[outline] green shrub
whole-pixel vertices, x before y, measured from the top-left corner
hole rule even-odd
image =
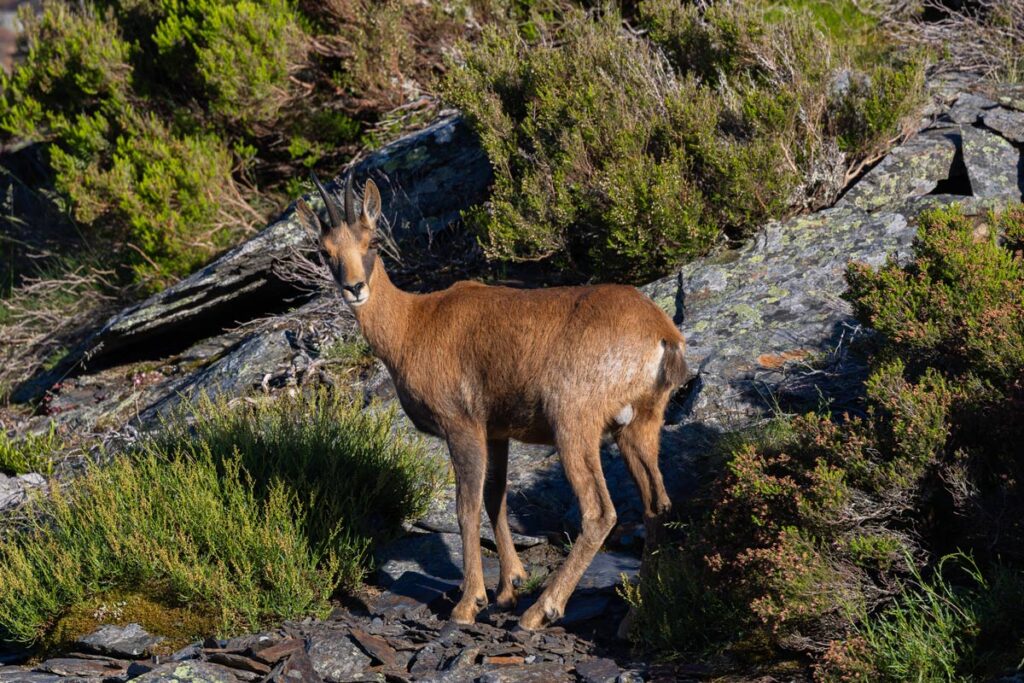
[[[397,429],[394,412],[363,408],[360,401],[320,391],[288,396],[216,401],[204,398],[189,406],[129,452],[115,454],[109,464],[94,466],[64,487],[55,486],[32,506],[27,527],[11,527],[0,540],[0,641],[32,642],[46,635],[57,617],[112,591],[141,595],[144,600],[208,615],[222,632],[259,628],[279,619],[325,614],[335,590],[355,588],[368,568],[370,543],[397,531],[402,520],[424,514],[445,474],[444,465]]]
[[[897,599],[876,614],[864,614],[850,637],[832,644],[815,673],[816,681],[902,682],[907,681],[976,681],[986,672],[994,674],[1019,668],[1024,623],[1017,608],[1024,597],[1024,573],[996,566],[988,579],[969,556],[957,554],[941,558],[932,577],[926,580],[915,570]]]
[[[398,2],[343,2],[301,6],[288,0],[184,0],[178,3],[149,0],[92,0],[82,3],[48,0],[41,13],[24,12],[26,56],[0,83],[0,134],[46,143],[57,191],[81,227],[85,247],[107,255],[104,266],[117,268],[121,284],[145,284],[135,292],[152,290],[188,273],[262,222],[296,173],[329,162],[335,169],[364,142],[380,142],[417,117],[413,114],[364,134],[383,113],[411,98],[410,79],[432,73],[438,62],[410,49],[411,44],[429,44],[432,32],[449,44],[466,29],[439,7]]]
[[[739,632],[748,623],[742,606],[717,584],[704,563],[692,554],[676,548],[666,548],[646,557],[642,579],[636,584],[625,582],[619,593],[632,608],[635,620],[631,625],[632,636],[641,638],[646,646],[662,652],[670,652],[677,655],[698,656],[711,654]]]
[[[306,510],[280,481],[270,485],[263,498],[257,497],[237,458],[215,462],[209,453],[197,448],[198,456],[181,453],[169,458],[154,450],[116,458],[108,466],[92,468],[68,489],[54,486],[29,526],[0,540],[0,639],[28,643],[37,640],[64,610],[109,586],[144,588],[171,604],[187,604],[218,614],[221,631],[257,628],[279,618],[327,613],[327,599],[343,579],[342,567],[350,558],[312,548],[304,533]],[[355,547],[345,549],[348,554],[361,552]]]
[[[265,492],[282,482],[308,510],[303,528],[312,546],[320,551],[335,546],[362,548],[354,563],[345,565],[344,583],[349,588],[361,579],[369,559],[364,553],[371,538],[381,538],[399,531],[402,520],[422,517],[447,473],[443,462],[427,454],[421,442],[406,440],[407,434],[397,432],[395,410],[366,409],[358,399],[318,390],[297,396],[229,402],[202,397],[186,408],[186,414],[168,423],[155,437],[155,447],[162,452],[200,455],[206,452],[216,464],[238,461],[258,492]]]
[[[479,46],[470,50],[464,67],[453,70],[445,84],[445,95],[473,119],[497,175],[489,212],[476,212],[489,256],[506,259],[542,259],[558,255],[563,266],[592,267],[599,272],[621,269],[634,276],[648,273],[666,262],[709,249],[719,231],[702,218],[704,199],[681,172],[685,162],[673,141],[675,125],[673,109],[684,110],[683,91],[657,55],[644,42],[621,34],[615,14],[595,22],[574,13],[551,39],[559,45],[528,45],[512,30],[487,29]]]
[[[64,440],[58,435],[55,427],[51,426],[49,430],[41,434],[27,434],[21,437],[13,437],[4,431],[0,431],[0,472],[15,475],[35,472],[47,475],[51,474],[55,465],[54,456],[66,446]]]
[[[674,574],[699,577],[699,591],[750,616],[709,649],[735,647],[749,639],[779,645],[834,641],[820,673],[830,680],[969,680],[983,670],[994,673],[993,662],[1019,664],[1024,623],[997,606],[1023,585],[1024,499],[1017,487],[1024,471],[1019,455],[1024,426],[1018,418],[1024,395],[1024,268],[1020,251],[1024,211],[1019,206],[977,222],[955,207],[922,214],[913,261],[873,270],[858,264],[848,268],[849,298],[862,325],[875,327],[862,416],[807,415],[790,419],[788,428],[748,434],[746,443],[730,438],[731,453],[700,494],[677,549],[662,554],[680,567],[657,562],[656,585],[634,589],[641,597],[660,587],[672,597],[638,600],[641,622],[655,623],[692,598],[694,589],[662,580]],[[673,631],[666,627],[636,631],[640,643],[674,652],[682,648],[660,634]],[[970,558],[967,575],[946,570],[942,557],[960,550]],[[694,627],[681,616],[676,629]]]
[[[192,270],[235,238],[255,218],[231,177],[235,162],[224,142],[211,133],[188,132],[158,117],[138,92],[136,64],[144,53],[139,43],[124,38],[112,7],[102,14],[88,6],[76,13],[63,3],[51,3],[40,16],[24,13],[28,51],[25,63],[4,79],[0,101],[0,128],[9,134],[48,141],[56,188],[69,202],[76,220],[89,227],[89,238],[114,247],[113,263],[129,265],[131,278],[157,287]]]
[[[916,99],[907,97],[907,93],[920,93],[924,84],[924,71],[919,61],[913,60],[898,68],[887,65],[879,65],[872,69],[868,75],[858,75],[851,80],[846,91],[839,97],[836,105],[835,122],[840,148],[858,159],[870,157],[884,151],[893,138],[903,133],[902,124],[912,114],[917,103]]]
[[[841,187],[843,170],[886,143],[920,98],[921,64],[879,68],[868,94],[852,86],[840,100],[830,94],[835,76],[850,63],[842,45],[829,40],[811,13],[797,10],[767,13],[763,4],[715,3],[706,9],[670,0],[650,0],[639,4],[638,22],[646,31],[646,39],[622,30],[620,15],[611,9],[594,14],[565,8],[554,23],[535,22],[536,38],[515,27],[487,28],[479,44],[465,47],[465,63],[453,64],[442,86],[445,97],[467,113],[478,133],[496,174],[491,203],[470,213],[488,257],[506,260],[549,260],[582,274],[638,280],[663,273],[666,267],[705,252],[724,237],[741,238],[765,220],[831,199]],[[838,146],[846,139],[850,155],[844,160]]]
[[[915,245],[916,261],[907,269],[892,264],[875,272],[864,266],[853,266],[850,272],[850,296],[860,318],[886,336],[889,355],[915,360],[913,364],[933,366],[954,375],[968,371],[1000,384],[1016,380],[1024,369],[1024,262],[1011,250],[1023,222],[1021,211],[992,219],[993,225],[1005,220],[1010,244],[1002,246],[995,234],[977,239],[972,221],[956,206],[931,212],[921,218],[924,227]]]
[[[231,176],[233,159],[220,140],[211,135],[174,136],[157,118],[126,112],[120,124],[128,129],[113,144],[108,157],[82,154],[81,148],[66,152],[59,147],[51,148],[51,162],[57,174],[59,188],[71,199],[75,217],[126,246],[122,263],[130,265],[136,279],[153,287],[163,286],[200,266],[213,254],[229,245],[245,224],[233,211],[242,200]],[[83,129],[75,126],[68,135],[79,135]]]
[[[168,11],[153,31],[153,39],[161,58],[174,58],[183,47],[195,53],[175,65],[178,71],[167,75],[178,78],[198,78],[214,112],[246,127],[272,119],[288,99],[287,88],[288,68],[299,58],[301,35],[292,5],[285,0],[239,1],[226,3],[207,0],[191,0],[166,7],[177,11]]]

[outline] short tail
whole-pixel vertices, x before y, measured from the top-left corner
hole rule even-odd
[[[684,357],[684,349],[682,341],[668,340],[662,340],[664,352],[660,365],[658,383],[660,389],[673,391],[684,383],[688,376],[688,367]]]

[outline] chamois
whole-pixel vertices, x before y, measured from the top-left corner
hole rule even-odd
[[[667,401],[687,375],[683,337],[663,311],[632,286],[604,285],[525,290],[461,281],[443,291],[413,295],[393,285],[372,244],[382,200],[374,181],[366,181],[359,214],[350,174],[341,203],[312,176],[327,207],[328,226],[302,201],[299,214],[314,228],[319,227],[321,253],[374,354],[382,360],[390,372],[402,407],[418,429],[446,440],[456,478],[457,513],[464,553],[462,596],[450,615],[456,623],[471,623],[487,601],[480,554],[480,514],[483,501],[495,533],[500,569],[496,600],[501,609],[515,605],[515,589],[527,576],[514,547],[506,512],[506,495],[509,440],[555,445],[582,512],[582,532],[536,603],[521,616],[520,627],[533,630],[559,619],[572,592],[617,520],[603,475],[599,451],[603,434],[611,432],[641,494],[647,526],[651,532],[670,505],[658,464],[660,430]]]

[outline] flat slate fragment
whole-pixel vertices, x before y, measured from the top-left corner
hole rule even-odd
[[[908,198],[927,194],[933,190],[939,182],[949,177],[960,140],[959,131],[954,127],[925,130],[895,148],[881,161],[869,171],[837,202],[836,206],[851,206],[867,211],[874,211]]]
[[[363,671],[371,665],[371,658],[362,652],[344,631],[325,629],[309,636],[308,656],[317,674],[329,683],[335,683],[348,680],[349,676]]]
[[[162,638],[151,635],[137,623],[131,623],[124,626],[108,624],[102,626],[91,633],[78,639],[74,644],[85,651],[126,658],[144,658],[149,655],[152,647],[162,641]]]
[[[966,125],[962,130],[964,159],[974,196],[983,199],[995,198],[1011,200],[1020,200],[1022,195],[1021,160],[1020,152],[1009,142],[1001,136],[984,129]]]
[[[110,677],[122,674],[127,670],[128,663],[120,660],[97,658],[98,659],[70,656],[52,658],[44,661],[35,667],[35,670],[62,676],[81,677]]]
[[[62,680],[61,677],[55,674],[35,671],[29,671],[16,667],[0,667],[0,683],[57,683]]]
[[[620,673],[619,667],[613,660],[605,658],[596,658],[582,661],[576,665],[576,673],[581,678],[584,683],[615,683]]]
[[[229,672],[226,668],[200,661],[183,661],[181,662],[171,662],[158,666],[151,671],[132,680],[139,683],[236,683],[239,679]]]
[[[982,118],[984,125],[996,131],[1011,142],[1024,143],[1024,112],[1005,109],[1000,107],[986,112]]]
[[[995,107],[996,103],[986,97],[970,93],[961,93],[948,113],[948,117],[955,122],[959,124],[970,125],[976,123],[985,110]]]

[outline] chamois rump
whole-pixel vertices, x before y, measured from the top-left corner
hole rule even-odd
[[[443,291],[415,295],[398,289],[391,281],[372,243],[381,209],[381,195],[372,180],[366,181],[359,213],[350,174],[341,203],[312,176],[325,203],[330,225],[324,224],[303,201],[299,213],[313,228],[319,226],[321,251],[344,300],[351,309],[371,349],[390,371],[402,407],[418,429],[446,440],[456,478],[457,512],[464,552],[462,595],[451,616],[456,623],[471,623],[487,601],[480,554],[480,511],[483,502],[493,527],[501,567],[495,600],[502,609],[515,605],[515,589],[527,576],[514,547],[506,512],[506,497],[509,439],[556,446],[582,512],[582,532],[538,599],[521,617],[520,627],[535,630],[560,618],[571,593],[617,520],[603,474],[599,452],[602,436],[610,431],[640,492],[650,532],[670,507],[658,464],[660,430],[667,401],[687,375],[683,337],[663,311],[632,286],[604,285],[525,290],[461,281]]]

